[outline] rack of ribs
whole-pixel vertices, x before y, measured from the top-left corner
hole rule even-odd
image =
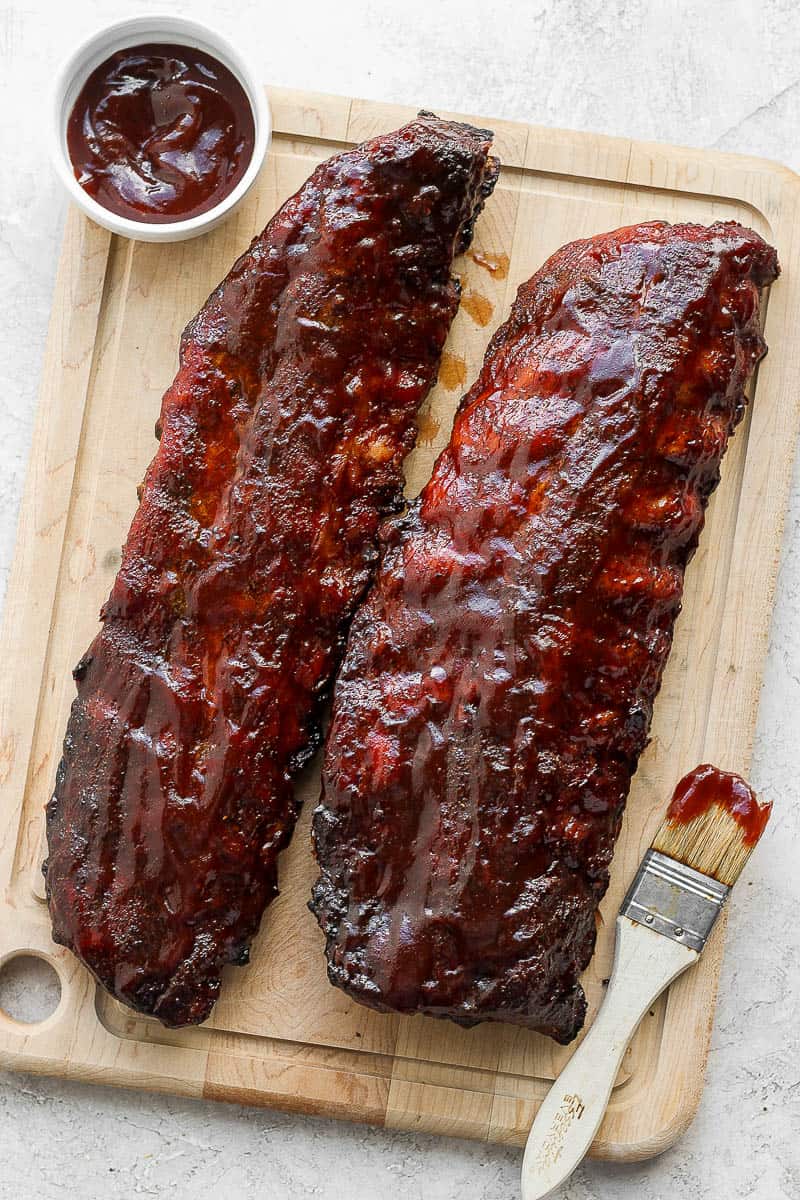
[[[594,951],[595,923],[631,779],[643,749],[681,602],[685,567],[694,552],[727,443],[745,408],[744,386],[765,350],[759,323],[759,292],[778,276],[776,253],[756,234],[732,222],[706,227],[647,223],[574,243],[559,250],[519,292],[509,319],[491,340],[480,376],[459,407],[450,441],[420,497],[385,533],[386,551],[375,584],[351,626],[326,743],[322,800],[312,820],[320,873],[310,904],[326,936],[329,978],[356,999],[379,1010],[434,1014],[468,1025],[486,1019],[516,1022],[567,1043],[579,1032],[587,1005],[578,978]]]
[[[460,292],[450,270],[498,176],[489,132],[421,113],[414,122],[324,162],[257,237],[182,336],[178,376],[163,398],[157,453],[147,472],[118,575],[102,612],[102,629],[74,672],[77,688],[48,817],[49,859],[44,868],[55,940],[71,948],[117,999],[174,1027],[205,1020],[216,1000],[225,963],[244,963],[264,909],[276,893],[276,859],[297,817],[292,779],[320,742],[320,716],[353,611],[375,568],[379,522],[402,503],[402,463],[415,438],[417,409],[433,384]]]

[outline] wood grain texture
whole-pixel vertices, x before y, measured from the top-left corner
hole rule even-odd
[[[430,1019],[383,1016],[357,1006],[326,983],[321,936],[304,906],[315,871],[308,843],[308,818],[319,787],[313,767],[299,782],[307,808],[281,867],[281,896],[268,912],[248,969],[230,969],[213,1020],[195,1030],[169,1031],[124,1009],[98,990],[74,959],[51,941],[40,876],[43,818],[73,692],[70,669],[97,630],[97,613],[113,579],[136,499],[135,489],[155,449],[152,430],[162,394],[174,375],[180,331],[252,236],[320,161],[341,146],[397,126],[413,114],[408,108],[277,90],[270,90],[276,130],[272,152],[247,203],[222,228],[197,241],[162,247],[122,242],[70,212],[57,281],[38,418],[2,637],[3,673],[0,692],[0,961],[26,950],[50,960],[62,980],[62,1001],[54,1014],[38,1026],[23,1026],[0,1013],[0,1064],[30,1071],[257,1104],[522,1145],[535,1110],[570,1051],[519,1028],[486,1025],[469,1031]],[[449,339],[438,386],[422,412],[418,445],[407,461],[408,494],[417,493],[448,436],[455,406],[479,367],[489,336],[508,311],[516,288],[563,242],[645,219],[742,219],[776,244],[785,271],[769,298],[766,333],[771,349],[755,382],[755,401],[731,445],[697,556],[689,569],[684,607],[646,753],[636,776],[601,915],[597,953],[584,979],[592,1020],[610,970],[615,912],[679,777],[701,760],[748,772],[793,454],[800,418],[800,350],[793,335],[800,316],[800,246],[796,232],[800,181],[783,167],[755,160],[481,119],[495,130],[505,169],[468,256],[457,263],[465,295]],[[681,977],[645,1018],[626,1056],[592,1153],[631,1161],[665,1150],[688,1125],[700,1099],[724,937],[718,927],[698,968]]]

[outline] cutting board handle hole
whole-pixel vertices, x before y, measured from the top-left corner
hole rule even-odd
[[[61,999],[61,981],[55,968],[42,956],[28,952],[19,952],[10,956],[0,964],[0,1012],[13,1020],[23,1024],[31,1025],[43,1022],[55,1012]]]

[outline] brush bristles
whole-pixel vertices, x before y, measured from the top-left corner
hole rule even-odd
[[[728,886],[735,884],[756,843],[746,841],[746,832],[725,807],[713,803],[707,810],[688,822],[664,820],[652,844],[653,848]]]

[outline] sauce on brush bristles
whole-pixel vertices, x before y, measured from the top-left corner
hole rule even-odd
[[[739,776],[704,764],[688,774],[678,784],[665,820],[658,831],[652,845],[654,849],[728,886],[735,883],[765,828],[772,808],[771,803],[760,803],[749,785]]]

